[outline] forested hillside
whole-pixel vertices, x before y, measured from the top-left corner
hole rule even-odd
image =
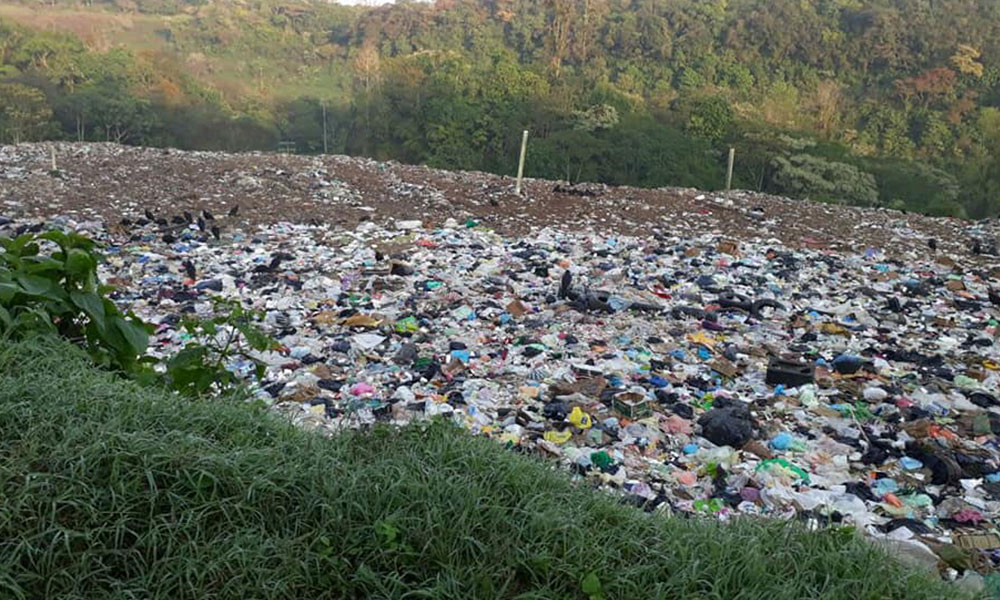
[[[680,185],[712,189],[721,186],[727,147],[737,147],[736,186],[834,202],[901,207],[933,213],[979,217],[1000,213],[1000,1],[986,0],[444,0],[370,8],[271,0],[202,3],[179,0],[49,1],[0,4],[0,138],[4,143],[52,137],[211,149],[275,149],[280,141],[293,141],[298,152],[323,152],[325,112],[327,150],[460,169],[514,172],[522,128],[531,130],[527,173],[532,176],[646,186]]]

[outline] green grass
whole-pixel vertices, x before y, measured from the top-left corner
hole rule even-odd
[[[794,526],[741,521],[727,526],[646,514],[616,502],[612,497],[575,485],[548,464],[508,452],[494,442],[470,437],[444,424],[325,439],[296,430],[263,411],[231,402],[196,402],[165,397],[90,369],[83,354],[57,341],[0,346],[0,598],[167,598],[171,599],[258,598],[587,598],[581,582],[593,572],[606,598],[737,599],[845,598],[959,598],[952,589],[899,567],[854,535],[831,531],[810,534]]]

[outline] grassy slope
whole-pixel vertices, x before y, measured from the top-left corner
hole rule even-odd
[[[37,30],[67,32],[79,36],[90,49],[104,51],[116,46],[122,46],[138,53],[149,51],[173,57],[183,66],[191,55],[165,40],[157,31],[170,29],[178,36],[179,47],[189,49],[202,48],[200,66],[188,71],[205,87],[219,90],[234,106],[240,106],[259,97],[266,101],[285,101],[303,97],[323,98],[338,102],[347,101],[346,88],[350,82],[350,75],[340,63],[305,65],[295,57],[278,58],[272,57],[249,63],[247,57],[269,47],[266,43],[254,38],[253,32],[244,30],[245,22],[228,20],[230,27],[226,32],[232,46],[206,46],[198,37],[197,17],[185,14],[165,15],[111,12],[102,7],[31,7],[15,4],[0,4],[0,18]],[[233,11],[243,19],[261,21],[260,15],[249,11]],[[265,22],[257,22],[259,28],[277,35],[277,29],[269,28]],[[213,8],[213,15],[228,15],[226,7]],[[256,52],[247,51],[245,44],[255,48]]]
[[[599,576],[606,598],[788,599],[793,598],[958,598],[952,590],[902,569],[858,539],[835,531],[810,534],[794,527],[743,522],[728,526],[648,515],[617,503],[606,495],[572,485],[565,475],[538,461],[508,452],[492,441],[472,438],[443,425],[326,440],[294,429],[266,413],[230,403],[201,403],[170,399],[88,368],[80,353],[56,341],[0,345],[0,598],[512,598],[582,598],[581,579],[591,571]]]

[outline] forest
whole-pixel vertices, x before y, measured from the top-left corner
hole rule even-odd
[[[0,6],[0,144],[56,138],[212,150],[275,150],[281,145],[302,153],[344,153],[444,168],[514,173],[523,128],[530,131],[527,176],[649,187],[676,186],[720,189],[729,147],[736,148],[735,187],[829,202],[894,208],[978,219],[1000,215],[1000,2],[989,0],[444,0],[366,8],[320,2],[164,0],[8,0]]]

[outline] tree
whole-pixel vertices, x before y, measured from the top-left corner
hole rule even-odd
[[[688,118],[687,127],[688,131],[695,136],[715,142],[721,141],[728,133],[733,120],[732,110],[725,98],[718,96],[712,96],[699,99],[693,105]]]
[[[16,144],[34,139],[39,139],[49,125],[53,114],[51,109],[48,105],[44,93],[37,88],[18,83],[0,84],[0,127],[6,140]]]
[[[158,117],[153,113],[150,101],[136,97],[126,91],[108,86],[88,85],[69,96],[66,100],[65,105],[74,120],[77,139],[99,140],[120,143],[143,143],[158,124]]]
[[[824,80],[817,83],[811,102],[818,129],[824,137],[831,137],[840,118],[840,111],[843,98],[842,87],[838,82],[831,80]]]
[[[813,199],[834,203],[870,206],[877,204],[879,197],[875,179],[871,174],[863,172],[856,167],[848,164],[826,160],[822,158],[806,154],[797,154],[786,157],[781,155],[774,158],[774,173],[771,180],[771,191],[788,196]]]
[[[978,78],[982,77],[984,73],[984,65],[977,60],[982,56],[979,50],[967,44],[959,44],[957,52],[951,57],[950,61],[960,73]]]

